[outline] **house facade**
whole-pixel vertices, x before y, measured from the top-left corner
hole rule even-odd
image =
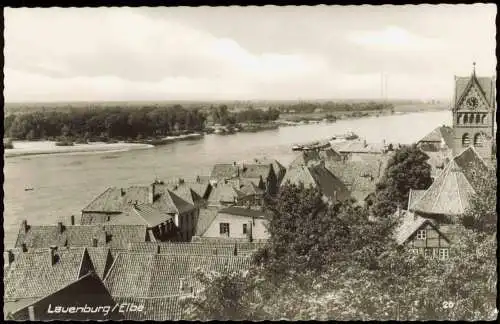
[[[265,240],[269,238],[269,234],[266,228],[268,221],[264,212],[259,210],[255,210],[243,207],[238,207],[234,206],[219,210],[211,222],[206,228],[204,232],[200,234],[201,237],[212,238],[217,238],[240,239],[251,241],[256,240]]]

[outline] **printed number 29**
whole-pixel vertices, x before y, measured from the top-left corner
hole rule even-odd
[[[454,302],[450,301],[444,301],[443,304],[442,308],[443,307],[445,309],[450,309],[454,307]]]

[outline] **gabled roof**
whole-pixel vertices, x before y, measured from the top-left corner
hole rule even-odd
[[[30,319],[28,307],[33,306],[40,305],[40,308],[55,300],[64,300],[70,297],[75,302],[74,306],[82,306],[86,302],[90,304],[95,303],[113,303],[113,300],[99,277],[94,272],[90,272],[59,289],[44,297],[26,305],[21,306],[22,308],[16,310],[11,314],[11,318],[15,320],[25,321]],[[54,319],[61,316],[62,314],[53,315],[46,313],[36,314],[35,320],[47,320]],[[89,314],[88,319],[97,317],[97,319],[105,319],[104,314],[95,314],[95,316]],[[73,315],[66,314],[65,318],[71,318]],[[83,318],[77,315],[78,320]],[[75,291],[80,294],[75,295]]]
[[[472,76],[466,77],[455,77],[455,108],[459,108],[458,107],[463,99],[467,94],[472,86],[475,85],[479,86],[480,91],[487,103],[491,106],[494,101],[494,97],[495,85],[493,77],[477,77],[474,73]]]
[[[265,212],[252,209],[233,206],[225,208],[224,208],[219,211],[219,213],[247,217],[253,218],[251,217],[258,218],[265,218],[266,215]]]
[[[220,180],[230,179],[238,176],[238,166],[237,166],[233,164],[215,164],[210,174],[210,179],[213,180],[222,181]]]
[[[128,205],[132,204],[137,201],[139,203],[144,203],[148,202],[148,198],[149,188],[146,186],[132,186],[127,188],[121,188],[111,187],[107,189],[93,200],[93,201],[82,210],[85,212],[91,212],[95,211],[100,212],[120,212]]]
[[[248,238],[237,238],[231,237],[233,238],[223,237],[211,237],[197,236],[193,236],[192,243],[207,244],[221,243],[228,244],[233,244],[237,242],[239,250],[242,245],[246,244],[255,245],[259,247],[263,247],[268,241],[268,239],[256,239],[254,238],[252,242],[249,242]]]
[[[289,168],[290,169],[294,167],[301,166],[306,166],[308,165],[310,161],[318,161],[322,160],[318,152],[314,150],[310,150],[312,151],[300,151],[294,160],[290,163]]]
[[[121,297],[161,297],[178,295],[180,292],[180,279],[184,278],[185,285],[192,287],[196,290],[201,288],[200,283],[195,280],[194,275],[198,269],[207,272],[214,271],[224,273],[247,269],[250,265],[250,258],[237,256],[193,255],[157,254],[134,253],[119,253],[104,282],[112,296]]]
[[[283,185],[288,181],[293,184],[303,183],[305,187],[311,186],[320,189],[324,195],[330,199],[337,200],[343,200],[350,197],[350,193],[344,183],[333,174],[322,164],[317,165],[303,166],[304,165],[298,166],[288,170],[282,184]]]
[[[452,159],[431,185],[417,202],[410,206],[410,210],[426,214],[458,215],[463,214],[469,205],[470,196],[474,193],[480,180],[475,174],[482,169],[486,170],[487,166],[477,153],[473,147],[469,147]]]
[[[149,204],[141,204],[132,207],[132,210],[145,221],[148,225],[148,227],[154,227],[166,222],[169,220],[173,220],[173,216],[165,213],[154,207]]]
[[[419,142],[433,142],[440,143],[443,141],[449,147],[447,148],[452,148],[453,146],[453,129],[447,126],[439,126],[422,138]]]
[[[381,155],[380,158],[374,159],[355,160],[330,162],[325,164],[327,169],[336,176],[349,188],[351,195],[359,201],[363,201],[368,195],[375,191],[376,184],[383,174],[386,156]]]
[[[168,182],[164,184],[157,185],[157,190],[163,194],[167,193],[167,190],[169,190],[181,198],[186,202],[194,206],[200,201],[207,191],[208,183],[179,181],[174,182]]]
[[[272,169],[273,169],[272,164],[243,164],[241,168],[240,177],[242,178],[257,179],[261,178],[265,180],[269,175]]]
[[[416,231],[426,224],[433,226],[432,222],[428,219],[415,215],[410,212],[404,211],[404,216],[402,217],[400,225],[395,229],[394,236],[397,244],[401,245],[405,243],[408,239],[414,235]]]
[[[94,268],[88,252],[85,248],[73,249],[59,248],[55,251],[56,261],[53,265],[50,249],[41,249],[36,251],[19,254],[17,259],[8,269],[5,274],[4,281],[4,297],[6,301],[14,301],[22,299],[37,299],[45,297],[68,285],[87,273],[82,273],[86,269],[93,272]]]
[[[205,209],[200,209],[197,222],[196,227],[195,235],[199,235],[199,236],[203,235],[217,215],[218,214],[218,210],[211,208],[206,209],[204,208]]]
[[[227,203],[231,203],[235,201],[235,199],[241,198],[247,196],[247,195],[242,192],[234,187],[233,183],[228,182],[227,184],[222,182],[213,187],[208,198],[208,201],[214,203],[218,203],[222,202]]]
[[[260,195],[264,194],[264,190],[260,189],[253,181],[241,181],[239,191],[241,192],[245,195]]]
[[[105,224],[103,225],[63,225],[62,233],[57,225],[29,225],[27,233],[21,228],[18,234],[15,247],[21,248],[23,243],[29,248],[46,248],[54,245],[61,247],[67,246],[72,247],[92,246],[92,240],[96,237],[98,246],[105,246],[117,249],[126,249],[129,242],[140,242],[145,241],[146,235],[146,225],[123,225]]]

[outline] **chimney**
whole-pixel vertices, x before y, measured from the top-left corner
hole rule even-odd
[[[13,254],[12,250],[8,250],[8,263],[9,265],[13,263],[15,258],[14,253]]]
[[[75,225],[75,216],[73,215],[72,214],[70,218],[71,222],[71,225]]]
[[[35,317],[34,306],[28,306],[29,319],[30,321],[34,321],[36,320]]]
[[[63,224],[62,222],[58,222],[57,225],[59,234],[60,232],[61,234],[64,230]]]
[[[92,247],[97,247],[98,241],[96,237],[92,238]]]
[[[234,160],[233,162],[233,166],[236,166],[236,162]]]
[[[28,251],[26,243],[22,243],[22,250],[23,252],[27,252]]]
[[[155,183],[151,184],[149,189],[148,196],[148,201],[150,204],[154,203],[155,188],[155,184],[153,184]]]
[[[28,225],[27,220],[23,220],[21,224],[21,227],[25,234],[26,233],[28,232]]]
[[[366,147],[367,147],[367,142],[365,138],[363,141],[363,146]]]
[[[57,257],[56,253],[57,249],[57,246],[50,246],[50,255],[51,265],[55,265],[57,262]]]
[[[201,180],[199,176],[196,177],[196,182],[199,183],[200,183]]]
[[[253,240],[253,225],[252,223],[254,220],[253,216],[252,218],[252,222],[249,223],[248,234],[248,238],[249,242],[252,242]]]
[[[121,196],[124,196],[125,195],[125,191],[122,187],[120,190],[121,194]]]

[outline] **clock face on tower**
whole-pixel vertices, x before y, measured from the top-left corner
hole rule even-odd
[[[478,105],[478,99],[475,97],[471,97],[469,98],[468,98],[466,102],[468,107],[472,110],[476,109]]]

